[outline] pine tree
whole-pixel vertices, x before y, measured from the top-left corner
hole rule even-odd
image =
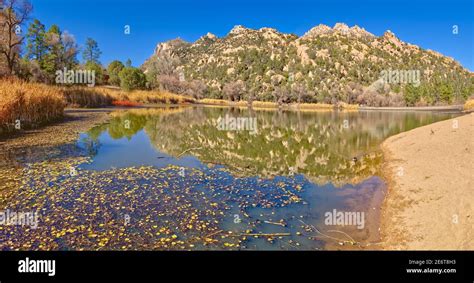
[[[31,60],[36,60],[40,63],[43,57],[47,52],[47,46],[45,38],[46,34],[45,27],[38,19],[35,19],[30,25],[28,29],[27,38],[27,52],[26,57]]]
[[[91,38],[87,38],[86,40],[85,47],[83,53],[83,58],[84,62],[93,62],[99,64],[100,64],[99,60],[100,56],[102,53],[99,48],[98,44],[95,40]]]
[[[49,75],[51,81],[57,70],[62,69],[61,55],[64,48],[61,41],[61,31],[57,25],[52,25],[46,34],[47,54],[44,55],[42,61],[42,67]]]

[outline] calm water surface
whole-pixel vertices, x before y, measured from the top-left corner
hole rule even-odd
[[[151,166],[161,168],[176,166],[186,179],[186,170],[195,169],[209,176],[194,188],[206,191],[206,187],[213,187],[213,193],[208,196],[226,204],[226,209],[219,224],[220,229],[238,234],[272,233],[290,233],[281,237],[247,237],[240,247],[251,249],[304,249],[337,248],[342,242],[335,239],[351,239],[363,243],[357,247],[376,248],[378,237],[378,221],[379,207],[386,189],[379,173],[382,156],[378,148],[383,140],[392,135],[451,117],[456,114],[425,112],[299,112],[208,107],[135,109],[114,112],[109,123],[95,127],[80,136],[78,146],[92,154],[92,161],[81,165],[80,169],[99,171],[130,167]],[[365,212],[365,224],[363,229],[358,229],[353,226],[330,226],[324,224],[325,212],[342,211]],[[218,118],[227,116],[232,117],[256,118],[256,132],[244,131],[222,131],[217,128]],[[288,194],[298,196],[299,202],[288,201]],[[283,197],[278,193],[284,190]]]

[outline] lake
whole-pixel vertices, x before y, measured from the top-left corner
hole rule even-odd
[[[377,249],[380,206],[387,189],[380,171],[383,158],[379,146],[389,136],[438,121],[450,118],[458,114],[433,112],[343,111],[288,111],[217,107],[190,106],[119,110],[112,112],[110,120],[81,134],[76,144],[66,149],[58,149],[57,153],[40,162],[22,159],[23,173],[22,183],[16,194],[1,202],[3,208],[15,211],[38,211],[40,215],[39,227],[9,226],[0,231],[0,245],[2,249],[191,249],[311,250],[316,249]]]

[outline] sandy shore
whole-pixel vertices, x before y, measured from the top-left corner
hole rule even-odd
[[[382,145],[385,158],[384,173],[389,183],[388,193],[382,207],[381,234],[385,249],[434,250],[474,250],[474,112],[467,115],[421,127],[389,138]],[[457,122],[458,128],[453,127]]]

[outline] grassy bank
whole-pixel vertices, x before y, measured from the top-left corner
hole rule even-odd
[[[193,98],[162,91],[152,90],[153,91],[137,90],[128,92],[117,89],[102,87],[89,88],[87,87],[66,87],[64,90],[66,100],[69,107],[99,107],[115,105],[116,106],[137,106],[143,104],[180,104],[193,103],[195,102]]]
[[[112,106],[130,107],[151,104],[187,104],[196,102],[193,98],[160,91],[145,91],[139,90],[128,92],[117,89],[102,87],[96,87],[92,88],[79,86],[64,87],[54,86],[36,83],[30,83],[15,79],[0,79],[0,135],[15,131],[16,128],[23,129],[35,128],[61,118],[65,107],[76,108],[94,108]]]
[[[359,105],[354,105],[343,103],[337,105],[320,103],[293,103],[291,104],[284,104],[283,108],[287,109],[314,110],[331,110],[337,108],[348,110],[357,110]],[[231,101],[219,99],[209,99],[205,98],[198,101],[198,103],[208,105],[230,106],[237,107],[248,107],[248,101]],[[251,104],[253,108],[277,108],[279,107],[278,103],[273,102],[261,101],[255,101]]]
[[[62,117],[65,104],[61,88],[32,83],[26,83],[18,80],[10,79],[0,80],[0,135],[16,130],[15,127],[22,129],[30,128],[34,128],[47,123],[58,119]]]

